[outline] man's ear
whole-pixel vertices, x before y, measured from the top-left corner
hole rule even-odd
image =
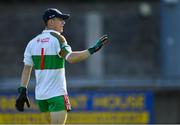
[[[47,23],[47,25],[51,26],[54,25],[54,20],[53,19],[49,19]]]

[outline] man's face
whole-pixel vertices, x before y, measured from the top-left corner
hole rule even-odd
[[[50,27],[51,25],[53,29],[61,33],[63,32],[63,28],[65,24],[65,21],[63,19],[59,18],[55,18],[51,19],[49,23],[50,23]]]

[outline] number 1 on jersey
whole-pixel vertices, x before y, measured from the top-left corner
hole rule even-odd
[[[44,68],[44,48],[41,48],[41,60],[40,69],[43,70]]]

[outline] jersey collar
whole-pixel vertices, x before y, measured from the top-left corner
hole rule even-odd
[[[49,30],[45,29],[45,31],[44,29],[42,33],[48,33],[53,32],[58,34],[59,36],[60,34],[60,33],[54,30]]]

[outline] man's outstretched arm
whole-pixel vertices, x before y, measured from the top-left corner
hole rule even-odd
[[[70,53],[70,54],[66,56],[66,60],[71,63],[74,63],[79,62],[86,59],[91,55],[95,53],[101,49],[108,41],[108,39],[107,35],[102,36],[99,40],[98,40],[94,46],[89,48],[89,49],[81,51],[74,51]]]
[[[74,63],[82,61],[86,59],[90,56],[90,54],[88,50],[85,50],[81,51],[75,51],[71,52],[71,54],[65,59],[70,63]]]

